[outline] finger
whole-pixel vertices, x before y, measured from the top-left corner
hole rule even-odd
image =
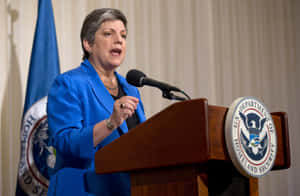
[[[137,104],[139,101],[139,99],[135,97],[131,96],[125,96],[120,99],[123,99],[129,101],[131,101]]]
[[[138,102],[135,101],[135,100],[128,98],[126,99],[120,99],[120,108],[122,109],[127,108],[134,109],[134,111],[137,107]]]
[[[126,106],[127,106],[132,109],[135,110],[136,110],[137,106],[137,103],[133,102],[129,100],[130,101],[126,102]]]
[[[123,107],[121,109],[121,111],[126,112],[128,112],[129,109],[130,113],[134,113],[135,109],[136,111],[136,106],[131,104],[132,103],[127,103],[123,104]]]
[[[122,115],[125,119],[125,120],[133,115],[134,111],[133,113],[132,110],[128,109],[125,109]]]

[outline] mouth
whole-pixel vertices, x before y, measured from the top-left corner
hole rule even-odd
[[[110,52],[112,55],[113,56],[120,56],[122,52],[122,50],[118,48],[112,48],[114,49],[110,50]]]

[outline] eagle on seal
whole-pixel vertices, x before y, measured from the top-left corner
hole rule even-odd
[[[261,119],[258,115],[254,113],[250,113],[246,115],[242,114],[244,113],[239,112],[240,117],[243,121],[244,127],[241,128],[241,142],[248,155],[252,158],[256,160],[260,159],[259,157],[263,156],[265,152],[268,145],[267,134],[267,130],[263,129],[266,121],[266,118]]]

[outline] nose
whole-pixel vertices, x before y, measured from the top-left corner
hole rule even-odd
[[[114,42],[117,44],[118,44],[122,45],[124,41],[124,39],[121,34],[116,33],[115,36]]]

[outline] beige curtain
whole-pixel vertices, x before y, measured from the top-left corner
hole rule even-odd
[[[289,116],[290,139],[292,160],[292,165],[290,169],[271,173],[259,179],[259,187],[260,195],[288,195],[292,196],[300,194],[300,167],[299,152],[300,146],[297,141],[300,137],[298,129],[299,125],[300,108],[298,102],[300,95],[299,87],[300,63],[299,51],[300,47],[300,2],[295,0],[141,0],[52,0],[54,12],[60,59],[61,70],[66,71],[79,65],[82,55],[79,36],[81,25],[84,18],[93,8],[114,7],[120,9],[127,15],[129,23],[128,54],[124,64],[119,68],[119,72],[124,75],[130,68],[137,68],[144,71],[149,76],[173,84],[183,89],[193,98],[206,97],[210,104],[229,106],[236,97],[251,95],[260,98],[268,107],[270,111],[286,111]],[[27,77],[37,13],[37,0],[24,1],[18,0],[0,0],[0,62],[1,66],[0,79],[0,122],[1,130],[0,142],[0,195],[14,195],[17,176],[20,148],[20,126],[27,81]],[[147,117],[150,117],[173,102],[161,98],[161,92],[156,89],[145,87],[141,90]]]

